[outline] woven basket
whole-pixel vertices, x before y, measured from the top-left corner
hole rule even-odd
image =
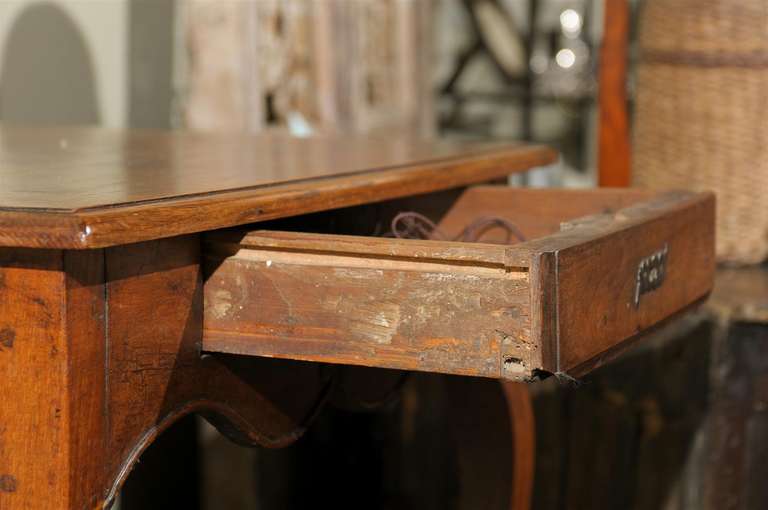
[[[716,191],[718,197],[717,250],[719,260],[738,263],[755,263],[768,259],[768,0],[647,0],[641,13],[639,41],[640,49],[633,144],[633,176],[637,185],[658,188],[685,188]]]

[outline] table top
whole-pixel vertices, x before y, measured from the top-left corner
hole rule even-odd
[[[556,155],[547,147],[512,143],[490,145],[440,141],[421,141],[403,137],[294,138],[283,134],[247,135],[149,131],[125,131],[96,128],[38,128],[0,127],[0,246],[16,246],[62,248],[95,248],[208,230],[472,184],[552,162]]]

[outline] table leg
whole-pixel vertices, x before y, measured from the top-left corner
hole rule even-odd
[[[451,413],[450,418],[457,450],[459,479],[461,486],[458,508],[509,508],[513,510],[528,510],[531,502],[535,447],[533,411],[527,387],[524,383],[498,382],[493,380],[458,377],[446,378]]]
[[[80,509],[108,507],[142,452],[169,426],[192,411],[202,414],[233,439],[246,444],[278,446],[297,440],[329,393],[330,377],[319,364],[201,355],[199,348],[202,328],[202,277],[199,238],[189,236],[101,250],[76,251],[0,249],[0,385],[4,396],[0,399],[0,508],[7,510],[34,508]]]
[[[530,394],[526,384],[522,383],[503,381],[501,383],[507,403],[512,440],[513,471],[510,504],[510,510],[527,510],[531,506],[535,460],[535,421]]]
[[[104,435],[100,432],[105,410],[102,406],[104,399],[103,370],[90,370],[92,366],[103,365],[103,324],[96,319],[104,314],[103,294],[98,294],[103,278],[102,266],[91,252],[78,257],[65,257],[63,252],[55,250],[1,249],[0,254],[0,381],[3,395],[0,399],[0,508],[11,510],[25,508],[95,508],[99,499],[98,490]]]

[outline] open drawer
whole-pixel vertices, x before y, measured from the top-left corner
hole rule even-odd
[[[206,266],[203,350],[208,351],[523,380],[531,379],[543,372],[578,375],[616,351],[618,347],[703,299],[711,290],[714,268],[714,196],[707,193],[674,192],[658,193],[635,190],[539,190],[486,186],[466,189],[439,223],[441,231],[455,233],[478,216],[500,216],[516,224],[528,240],[511,245],[494,244],[496,231],[489,230],[480,244],[256,230],[212,232],[205,238]]]

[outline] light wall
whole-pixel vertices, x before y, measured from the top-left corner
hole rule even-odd
[[[111,127],[139,126],[144,127],[169,127],[173,97],[174,10],[175,2],[171,0],[1,0],[0,5],[0,121],[29,124],[98,124]]]

